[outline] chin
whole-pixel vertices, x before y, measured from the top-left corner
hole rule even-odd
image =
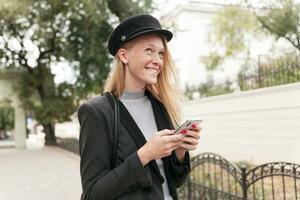
[[[157,83],[158,77],[159,76],[155,74],[151,74],[151,75],[148,74],[139,78],[146,84],[151,85]]]
[[[145,81],[147,85],[148,84],[151,85],[157,83],[157,78],[153,79],[155,78],[151,79],[147,79],[149,80]]]

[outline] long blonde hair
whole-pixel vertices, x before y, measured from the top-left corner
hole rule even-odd
[[[168,49],[167,44],[164,38],[162,38],[163,44],[165,49],[164,56],[164,62],[162,70],[159,74],[157,78],[157,82],[152,85],[146,84],[146,89],[156,98],[161,101],[169,115],[173,126],[177,127],[181,121],[182,113],[180,107],[180,102],[182,98],[178,84],[177,77],[176,68],[174,62]],[[123,62],[119,58],[117,54],[115,57],[115,64],[108,77],[105,84],[104,91],[112,92],[118,97],[122,95],[125,87],[125,66]],[[132,42],[134,43],[134,39]]]

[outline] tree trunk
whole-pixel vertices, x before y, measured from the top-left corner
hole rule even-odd
[[[52,123],[45,123],[47,124],[43,124],[44,131],[46,135],[45,138],[45,144],[48,145],[55,145],[57,144],[55,134],[54,124]]]

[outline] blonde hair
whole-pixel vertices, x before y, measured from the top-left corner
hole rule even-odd
[[[180,107],[180,102],[182,98],[178,85],[177,77],[176,68],[167,46],[166,42],[164,38],[162,38],[163,44],[165,49],[164,56],[164,63],[162,69],[157,78],[157,83],[150,85],[146,83],[146,89],[157,99],[164,105],[174,127],[177,127],[181,121],[182,113]],[[118,97],[122,95],[125,87],[125,66],[123,62],[119,58],[116,53],[114,67],[111,71],[107,79],[105,84],[104,91],[111,92]],[[133,40],[125,44],[132,43],[128,45],[130,45],[137,40]]]

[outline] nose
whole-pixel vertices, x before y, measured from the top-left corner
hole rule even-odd
[[[159,53],[154,53],[152,57],[153,64],[154,63],[159,65],[163,65],[163,58],[160,57]]]

